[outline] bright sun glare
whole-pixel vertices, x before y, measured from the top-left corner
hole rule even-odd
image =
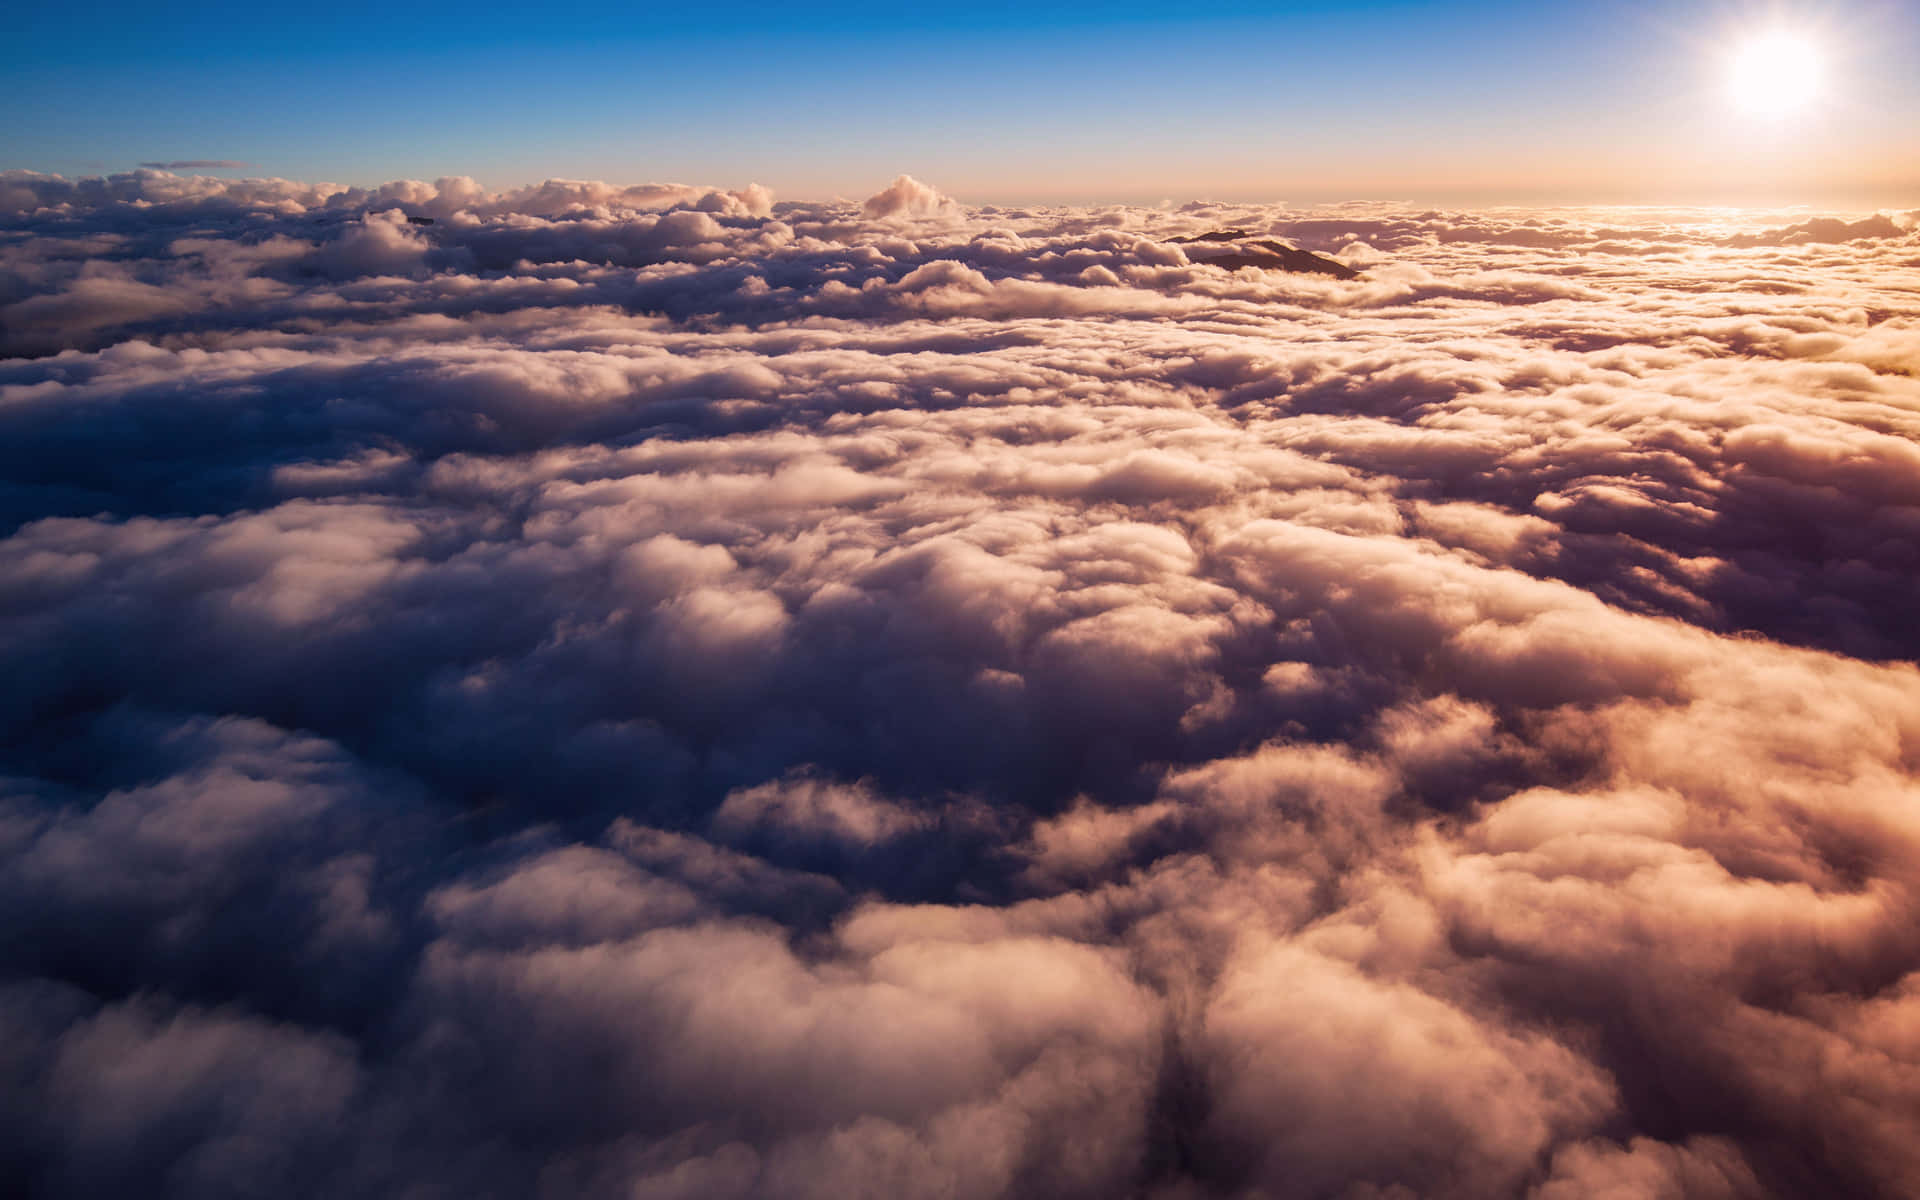
[[[1822,85],[1822,62],[1818,47],[1806,37],[1789,31],[1772,31],[1752,36],[1734,49],[1730,62],[1728,89],[1734,104],[1749,115],[1781,118],[1806,108],[1818,95]]]

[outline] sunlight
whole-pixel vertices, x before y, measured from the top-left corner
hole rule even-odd
[[[1823,84],[1822,54],[1811,38],[1787,30],[1775,30],[1753,36],[1736,47],[1729,60],[1727,82],[1729,97],[1739,110],[1754,117],[1781,118],[1802,111],[1818,98]]]

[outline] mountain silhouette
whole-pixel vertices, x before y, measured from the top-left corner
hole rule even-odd
[[[1333,259],[1271,239],[1256,239],[1248,230],[1228,229],[1191,236],[1168,239],[1173,243],[1200,248],[1199,252],[1189,250],[1189,259],[1197,264],[1216,266],[1229,270],[1250,266],[1262,269],[1326,275],[1345,280],[1358,278],[1359,272]],[[1213,253],[1213,247],[1220,247],[1225,253]]]

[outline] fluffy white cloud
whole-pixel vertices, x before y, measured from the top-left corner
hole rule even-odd
[[[1904,217],[1663,211],[1413,212],[1390,208],[967,209],[905,175],[863,205],[775,202],[765,191],[556,181],[498,194],[460,178],[366,189],[139,172],[98,181],[0,175],[0,450],[0,898],[11,917],[0,951],[0,1172],[35,1193],[741,1196],[1903,1196],[1919,1185],[1919,649],[1920,238]],[[1171,240],[1229,226],[1340,259],[1356,280],[1207,266]]]
[[[930,186],[908,175],[899,175],[889,186],[863,201],[862,212],[868,218],[924,217],[955,210],[954,202]]]

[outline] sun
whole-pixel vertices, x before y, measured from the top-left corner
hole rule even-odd
[[[1737,45],[1729,57],[1727,79],[1728,94],[1734,105],[1747,114],[1758,117],[1782,118],[1806,109],[1819,97],[1823,84],[1823,61],[1819,46],[1807,36],[1790,31],[1777,30],[1754,34]]]

